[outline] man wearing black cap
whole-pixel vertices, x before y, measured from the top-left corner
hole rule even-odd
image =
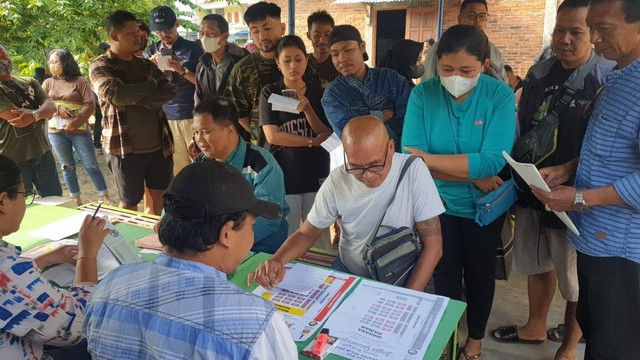
[[[165,249],[154,261],[122,266],[112,272],[101,281],[87,307],[83,329],[88,341],[88,349],[94,358],[111,359],[138,359],[157,358],[160,353],[164,359],[190,358],[219,359],[297,359],[297,350],[281,315],[270,302],[243,291],[226,279],[245,259],[253,243],[253,225],[257,217],[280,218],[280,209],[276,204],[255,199],[252,188],[240,172],[227,163],[214,161],[189,164],[174,179],[164,195],[165,214],[160,223],[158,236]]]
[[[162,107],[168,117],[170,127],[174,137],[175,146],[173,170],[176,174],[190,162],[187,149],[191,139],[192,112],[194,107],[194,98],[196,78],[195,73],[200,56],[204,54],[200,43],[184,39],[178,33],[179,22],[174,11],[169,6],[158,6],[151,11],[149,28],[156,33],[161,40],[150,45],[144,52],[145,56],[157,64],[157,58],[164,53],[170,53],[172,57],[168,64],[172,69],[171,75],[175,84],[176,96]]]
[[[336,135],[342,137],[342,130],[349,120],[358,116],[373,115],[384,122],[390,136],[399,147],[410,89],[406,79],[393,70],[380,68],[370,68],[364,63],[369,59],[365,49],[365,44],[356,28],[350,25],[339,25],[334,28],[329,37],[330,52],[334,65],[341,75],[332,82],[326,90],[322,99],[322,104],[328,119]]]

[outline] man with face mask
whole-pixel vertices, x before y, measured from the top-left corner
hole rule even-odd
[[[39,84],[36,79],[12,76],[13,64],[6,48],[0,43],[0,154],[8,157],[17,163],[21,170],[22,176],[26,190],[32,190],[34,185],[41,196],[62,196],[62,191],[50,145],[45,135],[44,124],[46,119],[51,118],[56,111],[56,106]]]
[[[458,24],[469,25],[475,26],[484,31],[489,16],[487,0],[464,0],[461,5],[458,17]],[[489,75],[507,84],[509,83],[500,52],[493,43],[489,42],[490,50],[490,62],[484,71]],[[435,42],[428,51],[424,63],[425,71],[420,81],[424,81],[438,74],[437,69],[438,60],[436,55],[439,42]]]
[[[150,45],[144,52],[145,56],[154,62],[164,53],[170,53],[172,57],[168,64],[172,69],[171,73],[172,81],[175,85],[176,95],[172,100],[166,103],[163,107],[168,119],[175,143],[174,164],[174,174],[178,173],[182,168],[190,163],[190,159],[188,155],[188,145],[192,137],[192,114],[194,106],[194,96],[196,79],[195,73],[198,60],[203,53],[201,45],[197,42],[187,40],[180,36],[177,30],[180,25],[175,13],[169,6],[158,6],[151,11],[149,29],[155,31],[160,40]]]
[[[203,48],[205,52],[200,58],[196,70],[196,82],[194,99],[196,105],[203,100],[210,97],[223,94],[227,86],[230,73],[236,63],[249,54],[246,50],[232,43],[227,42],[229,35],[229,24],[223,16],[216,14],[208,14],[202,20],[200,24],[199,37]]]

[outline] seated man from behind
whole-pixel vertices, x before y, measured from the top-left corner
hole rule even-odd
[[[98,286],[88,305],[83,331],[88,339],[88,348],[94,359],[297,359],[297,350],[283,319],[271,303],[244,291],[229,282],[227,278],[245,259],[253,243],[253,226],[257,216],[278,219],[281,211],[276,204],[255,199],[252,188],[239,171],[227,163],[215,161],[207,161],[189,164],[174,179],[164,195],[165,215],[159,224],[159,239],[166,249],[154,261],[122,266],[110,273]]]
[[[270,289],[284,278],[283,264],[303,256],[325,230],[337,220],[342,230],[339,245],[339,257],[333,265],[335,269],[366,277],[371,277],[363,260],[363,254],[367,240],[381,217],[387,212],[377,234],[382,235],[393,228],[408,227],[417,227],[423,249],[404,287],[422,291],[431,277],[434,269],[442,254],[442,239],[438,215],[445,211],[428,168],[422,161],[413,161],[398,187],[395,199],[390,205],[402,168],[410,155],[394,153],[394,142],[390,139],[383,122],[372,116],[363,116],[352,119],[344,129],[342,140],[346,154],[345,166],[333,170],[319,190],[312,208],[302,226],[287,239],[273,257],[263,263],[250,275],[250,279],[254,278],[263,286]]]

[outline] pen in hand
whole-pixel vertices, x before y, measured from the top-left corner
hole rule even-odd
[[[92,219],[93,220],[95,219],[100,209],[103,202],[99,202],[99,204],[93,214]]]

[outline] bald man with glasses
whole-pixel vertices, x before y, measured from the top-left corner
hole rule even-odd
[[[339,257],[333,264],[334,269],[365,277],[371,277],[363,260],[363,254],[367,240],[378,221],[387,212],[377,234],[379,236],[404,226],[417,229],[423,249],[404,287],[420,291],[424,289],[442,255],[442,240],[439,216],[445,210],[429,171],[423,162],[417,160],[410,164],[407,171],[399,185],[394,201],[390,204],[403,166],[410,156],[394,152],[394,142],[390,139],[383,122],[375,117],[367,115],[352,119],[344,128],[342,139],[345,152],[345,165],[333,170],[318,192],[313,206],[303,225],[291,235],[274,255],[258,267],[250,276],[267,289],[276,286],[284,277],[284,264],[305,254],[325,230],[337,220],[342,230],[339,245]]]

